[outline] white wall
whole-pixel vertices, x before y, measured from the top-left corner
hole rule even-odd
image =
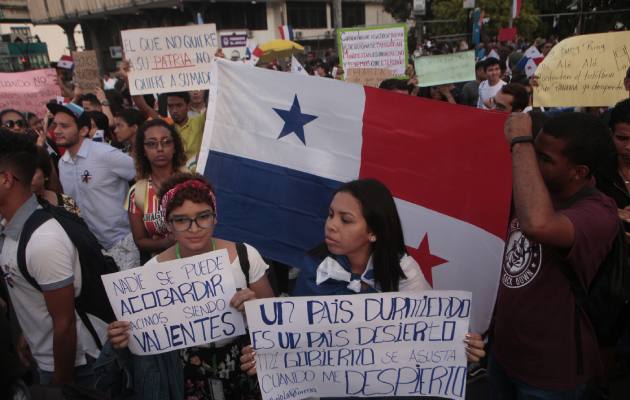
[[[41,41],[47,44],[50,61],[58,61],[63,54],[70,54],[68,47],[67,38],[62,29],[59,25],[36,25],[20,23],[7,23],[3,24],[0,24],[0,34],[11,34],[11,27],[29,27],[32,36],[38,35]],[[78,49],[80,50],[84,49],[84,44],[83,35],[80,28],[80,24],[76,26],[74,34],[76,44]]]
[[[389,13],[385,12],[382,4],[366,4],[366,11],[365,9],[366,17],[366,26],[375,25],[379,25],[396,23],[393,17]]]

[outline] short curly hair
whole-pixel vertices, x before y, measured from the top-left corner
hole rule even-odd
[[[215,203],[213,198],[214,190],[211,184],[204,177],[199,174],[187,173],[176,173],[164,181],[158,195],[160,202],[167,192],[176,186],[182,183],[193,180],[200,182],[206,189],[195,187],[186,187],[178,191],[169,203],[163,213],[164,219],[167,220],[173,210],[181,206],[187,199],[194,203],[204,203],[209,205],[216,214]]]
[[[141,126],[136,135],[135,150],[136,178],[139,179],[147,179],[151,173],[151,165],[146,155],[144,144],[145,135],[147,130],[154,127],[162,127],[170,133],[173,140],[175,149],[172,162],[172,167],[174,171],[180,170],[186,163],[186,157],[182,140],[180,135],[173,126],[160,119],[155,119],[146,122]]]

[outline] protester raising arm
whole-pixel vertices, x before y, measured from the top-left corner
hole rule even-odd
[[[102,107],[101,112],[106,115],[109,122],[109,127],[114,127],[115,123],[113,114],[108,100],[102,88],[98,87],[95,91],[95,94]]]
[[[569,248],[573,243],[575,234],[573,225],[567,216],[560,212],[555,211],[548,191],[539,168],[546,168],[552,172],[558,160],[554,156],[554,149],[557,139],[543,135],[538,137],[537,142],[547,142],[545,148],[547,152],[539,152],[537,161],[536,152],[532,135],[532,126],[531,117],[526,113],[512,113],[506,122],[505,127],[505,137],[512,147],[513,169],[513,189],[516,214],[523,232],[532,240],[563,248]],[[578,178],[584,179],[590,172],[586,166],[577,166],[572,173],[574,177],[569,178],[574,181]]]

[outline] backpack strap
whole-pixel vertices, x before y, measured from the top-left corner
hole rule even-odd
[[[235,245],[241,268],[242,271],[245,276],[246,282],[247,287],[249,287],[249,275],[250,265],[247,251],[246,247],[243,242],[239,242],[235,244]]]
[[[102,343],[98,334],[94,326],[85,311],[77,307],[75,301],[75,309],[81,320],[88,331],[92,337],[100,352],[103,347],[103,343]]]
[[[135,185],[134,196],[134,202],[137,209],[142,213],[144,213],[145,200],[146,194],[148,191],[148,179],[142,179],[137,181]]]
[[[25,254],[27,245],[36,229],[49,220],[55,218],[52,214],[44,209],[37,209],[27,220],[24,225],[18,242],[17,259],[18,268],[25,279],[38,291],[42,292],[41,287],[28,271]],[[93,338],[99,350],[103,347],[100,338],[97,333],[95,328],[85,312],[77,308],[76,299],[75,300],[75,309],[81,320]],[[62,226],[65,232],[65,227]]]
[[[26,263],[26,254],[25,254],[27,245],[30,240],[32,235],[36,229],[49,220],[53,218],[51,214],[42,209],[36,209],[27,220],[24,225],[21,232],[18,244],[17,259],[18,268],[23,276],[29,284],[42,293],[41,287],[28,271]]]

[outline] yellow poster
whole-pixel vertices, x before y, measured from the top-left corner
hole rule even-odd
[[[556,45],[538,67],[536,71],[538,78],[538,86],[534,88],[534,106],[553,107],[607,106],[614,106],[618,101],[628,98],[628,92],[624,87],[623,82],[627,70],[630,65],[630,31],[575,36],[565,39]]]

